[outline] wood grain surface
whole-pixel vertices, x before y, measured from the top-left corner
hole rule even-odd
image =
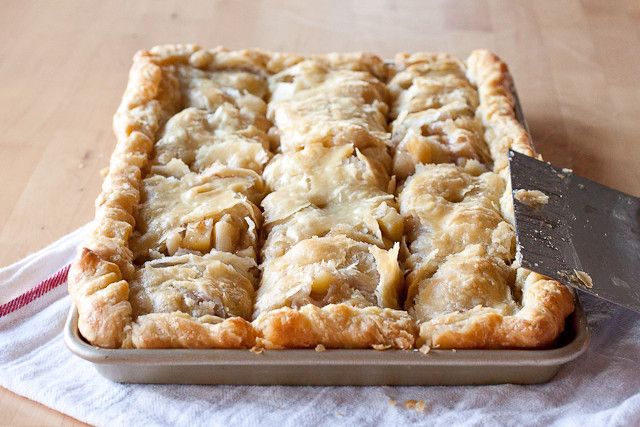
[[[537,148],[549,161],[604,184],[638,196],[640,189],[640,1],[488,1],[275,1],[249,2],[231,1],[201,1],[57,2],[4,0],[0,20],[0,265],[11,263],[91,220],[101,180],[99,170],[107,165],[114,143],[110,120],[124,89],[131,57],[136,50],[163,43],[194,42],[207,46],[224,45],[230,48],[256,47],[305,53],[364,50],[390,57],[397,51],[449,51],[465,57],[473,48],[484,47],[494,50],[510,64]],[[72,419],[0,388],[0,425],[83,425]]]

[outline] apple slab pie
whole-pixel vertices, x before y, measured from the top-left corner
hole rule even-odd
[[[252,50],[204,49],[194,45],[168,45],[137,53],[122,102],[113,120],[117,143],[96,207],[93,231],[81,247],[69,275],[69,289],[79,313],[79,332],[95,346],[114,348],[310,348],[321,345],[327,348],[532,348],[553,345],[574,307],[573,292],[559,283],[517,266],[507,155],[509,149],[535,156],[529,137],[515,116],[511,77],[504,62],[488,51],[476,50],[464,62],[444,53],[399,54],[391,63],[363,53],[303,56]]]

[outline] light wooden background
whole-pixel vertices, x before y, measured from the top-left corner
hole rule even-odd
[[[101,180],[97,171],[106,166],[114,141],[110,130],[111,118],[124,88],[131,56],[138,49],[169,42],[195,42],[209,46],[221,44],[231,48],[253,47],[309,53],[314,52],[368,50],[390,58],[396,51],[447,50],[463,56],[476,47],[492,48],[510,63],[537,148],[549,161],[600,182],[635,195],[640,195],[640,0],[626,1],[461,1],[275,1],[253,2],[225,1],[134,1],[117,3],[93,0],[78,2],[3,1],[0,16],[0,266],[13,262],[90,220]],[[79,425],[76,421],[0,388],[0,425]]]

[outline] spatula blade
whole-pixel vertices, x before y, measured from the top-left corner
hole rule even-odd
[[[519,258],[522,266],[583,291],[640,313],[640,199],[620,192],[575,175],[570,171],[555,168],[546,163],[516,152],[509,152],[512,185],[514,197],[514,209]],[[523,203],[515,197],[517,190],[538,190],[548,196],[548,203]]]

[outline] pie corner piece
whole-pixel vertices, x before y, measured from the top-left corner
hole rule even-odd
[[[255,345],[271,348],[312,348],[321,343],[328,348],[412,348],[425,344],[442,348],[546,347],[556,339],[573,309],[573,294],[561,284],[525,270],[494,266],[521,293],[517,307],[506,311],[499,307],[467,307],[417,321],[401,308],[402,302],[390,303],[383,299],[385,278],[375,253],[393,247],[386,214],[395,205],[393,190],[390,197],[376,184],[356,188],[377,202],[353,201],[356,208],[367,212],[361,224],[349,229],[350,220],[322,203],[296,205],[303,218],[321,226],[323,222],[314,209],[329,213],[345,225],[325,232],[329,244],[357,239],[346,251],[353,259],[328,271],[321,261],[297,260],[300,270],[312,275],[312,280],[299,279],[295,298],[315,303],[291,304],[292,295],[252,317],[245,305],[270,289],[258,287],[255,227],[278,227],[265,219],[246,213],[238,203],[223,212],[208,211],[199,216],[181,214],[184,221],[148,240],[141,229],[142,210],[172,212],[193,207],[179,197],[170,208],[151,206],[147,202],[160,181],[170,189],[177,182],[187,182],[189,198],[234,177],[234,186],[250,178],[237,170],[248,165],[259,172],[267,161],[248,157],[241,163],[236,156],[223,157],[224,165],[207,163],[207,151],[222,133],[246,154],[267,151],[280,144],[299,144],[299,134],[283,128],[293,107],[305,112],[305,99],[286,99],[295,90],[288,75],[273,83],[277,74],[319,72],[314,67],[339,70],[326,78],[347,84],[346,94],[360,93],[367,101],[366,113],[350,109],[355,125],[335,120],[336,134],[319,128],[318,140],[329,150],[350,136],[359,157],[351,156],[353,165],[364,158],[369,165],[379,159],[388,168],[382,148],[388,146],[384,88],[355,81],[367,74],[381,81],[394,74],[366,55],[335,55],[307,63],[303,57],[252,51],[206,50],[194,45],[167,45],[136,53],[124,97],[113,120],[117,142],[96,208],[93,230],[80,249],[69,274],[69,290],[79,314],[79,331],[92,345],[109,348],[249,348]],[[527,134],[515,118],[511,79],[505,64],[489,51],[474,51],[466,62],[465,74],[478,92],[477,114],[491,155],[492,172],[509,182],[504,170],[508,147],[535,156]],[[207,117],[185,131],[202,139],[195,148],[179,135],[167,135],[167,122],[185,107],[204,109]],[[355,296],[337,298],[326,291],[340,275],[361,287]],[[154,156],[154,146],[161,138],[182,143],[172,154],[171,164]],[[271,105],[266,92],[279,84],[280,110]],[[267,131],[264,122],[283,122],[280,135]],[[508,196],[491,202],[502,206],[503,218],[509,218]],[[362,279],[362,272],[378,268],[377,281]],[[176,286],[166,276],[170,273],[189,277]],[[309,242],[277,242],[302,251]],[[233,293],[229,283],[244,283],[242,295]],[[244,204],[257,196],[237,190]],[[219,239],[233,230],[244,238]],[[207,283],[214,283],[213,290],[202,290]],[[432,150],[434,138],[426,138]],[[375,130],[364,136],[361,129]],[[486,154],[479,153],[477,158],[486,160]],[[325,293],[317,297],[317,286]],[[132,238],[141,244],[129,245]],[[301,80],[301,86],[314,82]],[[354,272],[352,262],[360,263]]]

